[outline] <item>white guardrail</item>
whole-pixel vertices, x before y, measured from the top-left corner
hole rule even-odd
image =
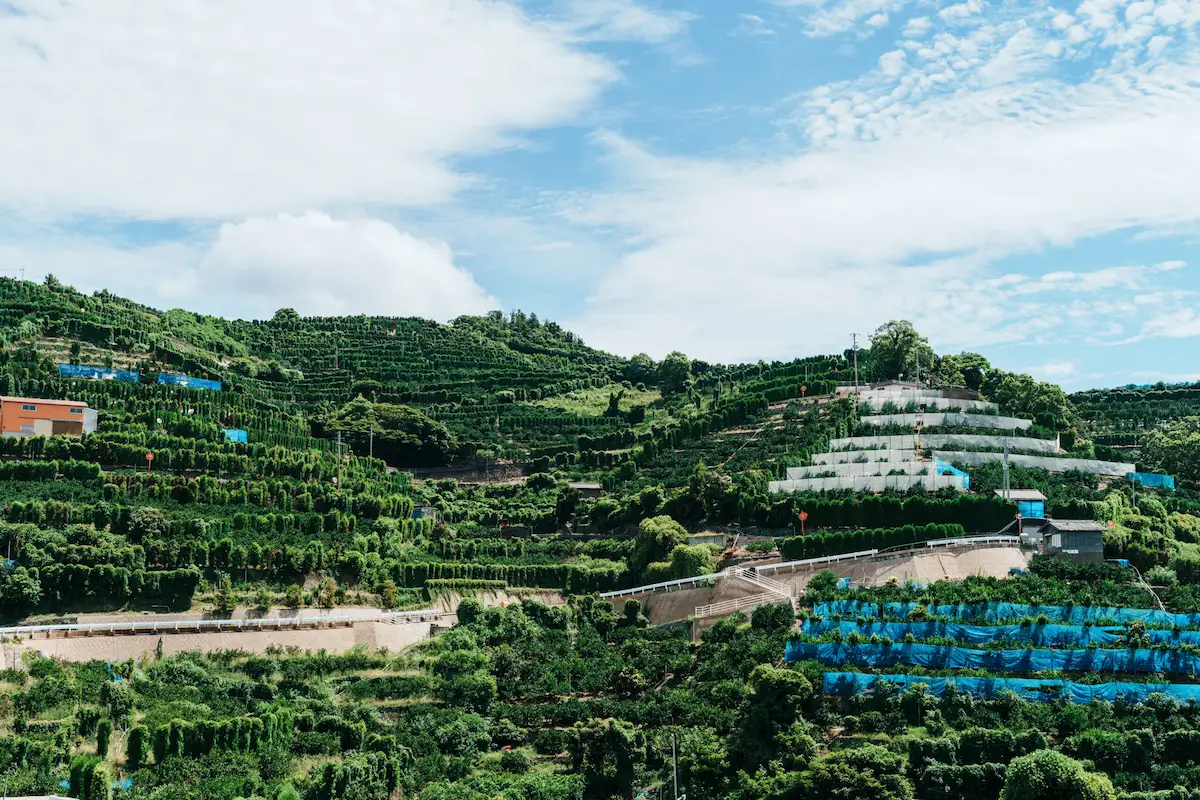
[[[698,618],[713,616],[726,615],[746,608],[779,603],[781,598],[773,592],[768,592],[719,602],[696,607],[693,617]]]
[[[184,619],[99,623],[70,623],[0,627],[0,636],[29,635],[38,633],[73,632],[115,633],[166,632],[183,629],[196,630],[224,630],[239,631],[269,628],[300,627],[312,625],[384,621],[420,621],[426,618],[438,618],[444,613],[434,608],[414,611],[390,612],[356,615],[279,617],[244,619],[204,619],[192,620]]]
[[[602,593],[598,596],[602,599],[614,598],[664,589],[684,586],[710,580],[716,580],[726,576],[726,571],[721,572],[657,583]]]
[[[987,535],[983,536],[932,540],[891,550],[873,549],[780,563],[739,567],[715,573],[601,593],[599,597],[603,599],[615,598],[691,585],[705,581],[731,577],[731,570],[749,570],[759,573],[784,569],[794,570],[799,568],[879,556],[891,556],[937,548],[990,544],[1019,545],[1020,539],[1016,536]]]

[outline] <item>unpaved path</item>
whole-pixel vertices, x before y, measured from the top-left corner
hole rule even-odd
[[[215,652],[238,650],[253,653],[263,653],[270,647],[341,652],[360,646],[398,651],[430,638],[431,622],[392,623],[374,622],[359,622],[347,627],[296,630],[130,635],[78,635],[67,638],[36,638],[5,644],[0,652],[3,668],[16,667],[22,651],[27,650],[73,662],[96,660],[114,661],[153,656],[161,639],[164,654],[188,651]]]

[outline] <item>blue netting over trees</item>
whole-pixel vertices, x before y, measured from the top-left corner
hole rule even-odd
[[[58,364],[58,373],[65,377],[104,380],[114,380],[133,383],[139,383],[139,373],[135,371],[120,370],[103,367],[66,364]]]
[[[1028,642],[1036,646],[1057,647],[1118,646],[1125,628],[1047,624],[969,625],[951,622],[870,622],[836,621],[826,620],[806,620],[802,626],[802,632],[808,635],[817,636],[836,631],[847,637],[853,634],[866,638],[876,635],[900,641],[910,634],[916,639],[947,638],[975,645],[981,645],[996,641]],[[1146,643],[1173,645],[1183,644],[1200,645],[1200,631],[1147,629],[1139,634]]]
[[[1136,482],[1146,486],[1162,488],[1175,489],[1175,480],[1174,476],[1162,474],[1152,473],[1131,472],[1126,475],[1131,482]]]
[[[922,605],[914,602],[892,602],[883,604],[882,617],[904,618],[920,605],[929,616],[963,620],[979,619],[991,622],[1044,616],[1052,622],[1078,625],[1111,620],[1117,623],[1140,621],[1146,624],[1170,627],[1200,626],[1200,614],[1179,614],[1153,609],[1141,609],[1100,606],[1043,606],[1001,602],[993,602],[969,604]],[[837,600],[815,604],[813,612],[822,617],[836,616],[881,617],[881,609],[879,604],[850,600]]]
[[[209,390],[212,391],[222,391],[222,382],[192,377],[183,374],[173,373],[160,373],[157,380],[161,384],[173,385],[188,388]]]
[[[852,664],[865,667],[886,667],[904,664],[937,669],[983,669],[999,672],[1038,672],[1042,671],[1159,673],[1200,675],[1200,656],[1187,652],[1138,648],[1122,649],[1087,649],[1055,650],[1051,649],[975,650],[962,647],[904,643],[882,644],[822,644],[790,640],[786,645],[785,662],[814,660],[831,665]]]
[[[904,687],[923,683],[934,696],[942,696],[952,687],[961,692],[989,699],[1009,690],[1024,700],[1049,702],[1060,698],[1074,703],[1089,703],[1096,700],[1110,701],[1143,702],[1153,694],[1162,694],[1181,703],[1200,701],[1200,685],[1162,684],[1149,684],[1118,682],[1088,685],[1062,680],[948,677],[936,678],[921,676],[826,672],[824,676],[823,689],[825,694],[847,695],[869,691],[878,680]]]

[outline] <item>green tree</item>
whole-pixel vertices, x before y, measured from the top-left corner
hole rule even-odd
[[[713,554],[710,545],[684,545],[676,545],[671,552],[670,556],[671,572],[674,578],[682,578],[693,577],[710,573],[712,569]]]
[[[0,567],[0,606],[11,611],[26,611],[34,608],[42,602],[42,587],[36,573],[31,572],[24,567],[17,567],[10,572]]]
[[[908,320],[894,320],[881,325],[870,337],[870,359],[874,380],[894,380],[903,375],[906,380],[915,380],[918,358],[920,363],[922,376],[934,369],[934,352],[925,338],[920,336]]]
[[[662,515],[644,520],[640,523],[633,554],[630,559],[631,570],[636,573],[641,573],[649,563],[665,558],[676,546],[686,544],[688,536],[687,530],[670,516]]]
[[[140,768],[146,761],[150,745],[149,734],[147,728],[141,725],[135,725],[128,732],[126,736],[126,769],[132,771]]]
[[[801,773],[796,792],[788,792],[781,796],[792,798],[844,798],[848,800],[913,800],[913,787],[904,775],[903,760],[900,756],[877,745],[867,745],[837,752],[816,760],[809,769]]]
[[[237,608],[237,598],[232,589],[231,579],[227,576],[220,576],[218,583],[218,587],[214,597],[214,609],[217,613],[226,614],[230,614]]]
[[[1008,768],[1001,800],[1115,800],[1116,793],[1108,777],[1101,774],[1087,772],[1081,763],[1061,753],[1051,750],[1040,750],[1013,760]]]
[[[119,725],[128,722],[132,715],[135,707],[135,694],[128,681],[122,680],[120,681],[107,681],[102,685],[100,696],[102,704],[106,707],[110,718]]]
[[[633,797],[634,781],[637,766],[644,761],[646,753],[643,737],[630,723],[616,718],[575,723],[568,745],[573,771],[583,776],[585,787],[584,797],[606,798],[616,797],[626,800]]]
[[[641,383],[652,383],[657,373],[657,368],[652,358],[643,352],[631,357],[623,372],[624,378],[634,384]]]
[[[317,603],[320,608],[331,609],[335,607],[337,600],[337,583],[331,578],[326,578],[321,584],[318,592]]]
[[[97,755],[104,759],[107,756],[112,732],[112,722],[108,719],[101,719],[97,725]]]
[[[1164,423],[1161,427],[1145,432],[1141,438],[1140,460],[1150,469],[1177,476],[1181,480],[1200,481],[1200,416],[1190,416]]]
[[[284,602],[285,607],[295,610],[300,608],[303,604],[303,592],[301,586],[297,584],[289,584],[285,591]]]
[[[320,419],[320,427],[330,436],[342,431],[344,441],[359,455],[365,456],[371,448],[372,429],[374,440],[373,449],[375,457],[383,459],[393,466],[438,465],[449,463],[457,452],[458,443],[443,424],[408,406],[383,403],[374,403],[360,396]]]
[[[382,608],[390,610],[396,608],[399,604],[399,594],[394,580],[386,580],[380,590],[380,604]]]
[[[658,377],[664,394],[678,394],[687,390],[691,381],[691,362],[683,352],[673,351],[658,366]]]

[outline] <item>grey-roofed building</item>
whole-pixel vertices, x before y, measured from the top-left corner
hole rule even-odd
[[[1046,553],[1058,556],[1077,563],[1100,563],[1104,560],[1103,535],[1106,529],[1101,523],[1089,520],[1054,520],[1046,522],[1041,529]]]

